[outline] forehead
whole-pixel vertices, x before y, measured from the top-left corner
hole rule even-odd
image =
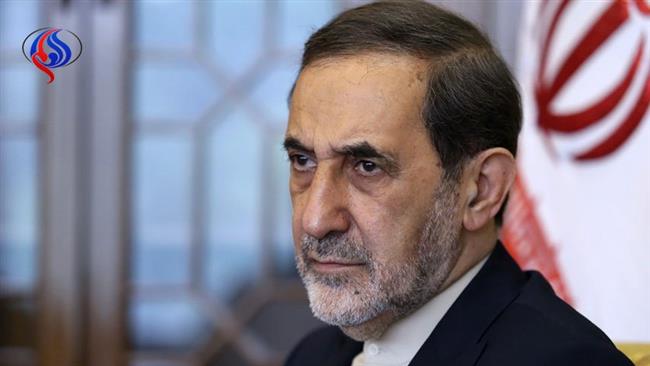
[[[421,117],[421,109],[425,94],[427,67],[426,62],[409,56],[378,54],[371,54],[360,56],[328,59],[305,68],[297,80],[291,104],[287,135],[298,138],[304,143],[314,147],[318,151],[319,147],[362,140],[381,145],[389,145],[413,138],[417,135],[427,136]]]

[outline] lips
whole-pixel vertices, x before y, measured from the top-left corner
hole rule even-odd
[[[320,264],[324,264],[329,265],[327,264],[348,265],[361,265],[365,264],[365,263],[357,261],[358,262],[348,260],[334,259],[322,259],[310,258],[312,262]]]
[[[312,257],[309,260],[312,267],[318,271],[327,272],[340,271],[358,268],[365,266],[366,263],[357,261],[353,261],[344,259],[330,258],[319,258],[317,259]]]

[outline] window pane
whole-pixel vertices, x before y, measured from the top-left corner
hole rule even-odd
[[[14,123],[35,123],[35,119],[37,115],[37,108],[38,98],[36,84],[37,81],[41,81],[45,86],[45,80],[37,80],[42,75],[39,71],[24,59],[20,62],[22,63],[9,66],[3,65],[0,68],[0,124],[10,121]]]
[[[210,28],[206,35],[209,39],[209,50],[214,58],[214,63],[231,77],[237,77],[255,63],[264,47],[263,38],[264,34],[263,29],[265,23],[263,17],[265,8],[263,3],[251,1],[247,2],[241,1],[237,2],[227,1],[215,2],[201,2],[200,4],[208,9],[210,19],[207,23]]]
[[[254,90],[251,96],[252,100],[263,110],[265,118],[263,122],[269,123],[279,131],[283,131],[286,126],[288,115],[287,97],[298,72],[298,66],[293,66],[285,64],[279,64],[267,71]]]
[[[135,171],[133,185],[134,192],[133,259],[133,280],[140,284],[172,285],[186,283],[189,277],[189,248],[191,224],[190,219],[190,192],[191,178],[190,144],[187,139],[176,137],[139,137],[135,145],[134,167]]]
[[[260,201],[262,178],[261,167],[261,142],[258,130],[244,111],[239,108],[215,128],[210,140],[210,152],[209,165],[208,199],[209,205],[207,219],[208,254],[206,258],[205,282],[213,293],[217,294],[222,301],[232,300],[237,292],[259,275],[261,239],[260,234],[261,220]]]
[[[136,130],[133,183],[134,273],[137,294],[142,284],[174,285],[174,289],[156,288],[162,296],[178,296],[173,305],[156,300],[135,298],[130,311],[135,365],[163,358],[168,351],[180,361],[186,356],[207,360],[206,365],[244,365],[251,362],[248,347],[269,351],[269,363],[282,358],[293,343],[316,324],[305,300],[293,297],[300,284],[295,269],[291,231],[291,206],[288,191],[289,165],[281,145],[288,116],[287,95],[298,72],[300,51],[309,33],[327,21],[341,5],[335,1],[196,1],[181,9],[176,1],[158,6],[139,1],[134,12],[137,33],[136,55],[142,56],[133,65],[133,118]],[[230,333],[212,323],[192,305],[199,298],[214,301],[224,312],[233,314],[229,324],[241,327],[242,333]],[[163,12],[175,8],[180,18],[167,21],[167,30],[149,37],[178,37],[167,47],[163,41],[143,41],[146,28],[159,21],[146,18]],[[198,48],[190,52],[179,45],[195,31]],[[292,288],[289,292],[276,293],[271,276],[282,276],[282,289]],[[159,58],[149,57],[147,51],[155,48],[166,51]],[[283,340],[275,339],[273,335],[280,323],[283,328]],[[147,15],[149,5],[159,7]],[[188,350],[189,342],[194,342],[194,350]],[[161,352],[138,353],[147,349]],[[190,239],[201,239],[193,246]],[[169,36],[170,28],[179,31]],[[192,183],[191,176],[201,179]],[[214,337],[200,340],[206,334]]]
[[[0,52],[6,52],[23,58],[21,49],[24,38],[38,28],[38,18],[39,14],[38,9],[39,2],[34,0],[4,0],[0,2]]]
[[[0,287],[23,288],[29,289],[33,286],[36,276],[36,234],[37,230],[36,213],[36,176],[37,172],[36,157],[36,147],[34,141],[28,137],[21,138],[0,138],[0,208]]]
[[[136,47],[142,49],[169,50],[175,50],[190,49],[192,42],[193,28],[192,10],[193,2],[189,1],[171,0],[151,0],[143,1],[142,0],[134,2],[135,24],[135,37]]]
[[[337,1],[329,1],[319,0],[305,1],[283,0],[280,2],[281,10],[281,25],[280,29],[281,33],[281,44],[283,48],[292,50],[301,51],[305,42],[311,34],[313,32],[330,20],[337,10],[336,5]]]
[[[196,63],[183,62],[161,64],[155,63],[139,63],[134,71],[134,111],[136,120],[164,120],[185,121],[189,122],[196,121],[210,104],[215,102],[220,93],[207,75],[199,67]]]

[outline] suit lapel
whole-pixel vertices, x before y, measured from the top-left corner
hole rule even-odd
[[[481,337],[499,315],[517,296],[526,279],[525,275],[499,242],[481,270],[465,289],[445,315],[425,342],[411,362],[409,366],[428,366],[432,364],[465,366],[474,365],[486,346],[486,342]]]
[[[337,347],[337,351],[332,353],[327,359],[324,365],[331,366],[351,366],[353,358],[362,351],[363,347],[363,342],[358,342],[348,337],[338,328],[339,334]]]

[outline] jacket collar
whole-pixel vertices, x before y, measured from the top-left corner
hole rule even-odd
[[[526,276],[507,252],[499,241],[483,267],[457,299],[425,342],[411,362],[409,366],[421,366],[433,364],[456,365],[472,365],[480,355],[485,345],[485,341],[482,336],[492,323],[499,315],[517,296],[526,280]]]
[[[363,346],[363,342],[359,342],[352,339],[347,336],[339,329],[336,330],[340,333],[339,334],[337,347],[337,351],[332,353],[327,360],[323,365],[332,366],[340,366],[344,365],[346,366],[351,365],[353,360],[355,356],[362,352]]]

